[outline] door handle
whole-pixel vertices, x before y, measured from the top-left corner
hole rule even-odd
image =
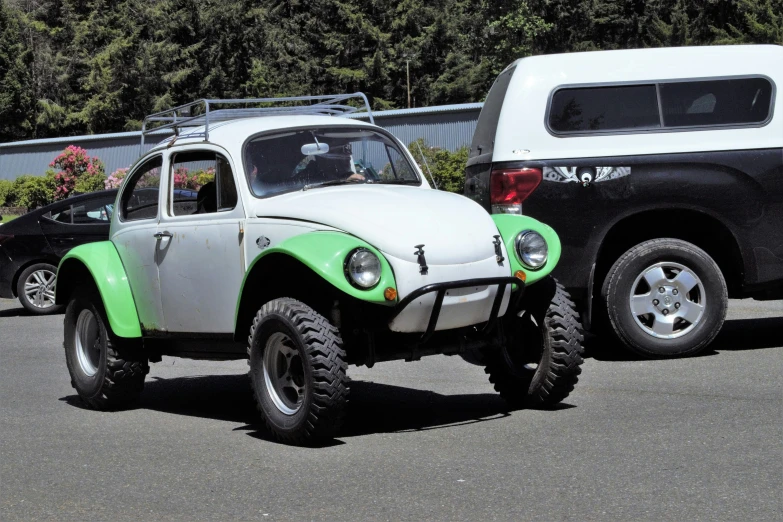
[[[164,238],[170,238],[173,236],[170,232],[166,231],[162,232],[158,232],[154,234],[154,236],[156,240],[160,240]]]

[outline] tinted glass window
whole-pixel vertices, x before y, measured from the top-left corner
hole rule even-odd
[[[237,201],[237,194],[232,171],[229,163],[223,156],[211,151],[191,151],[177,154],[173,158],[171,166],[172,201],[171,208],[172,214],[176,216],[185,215],[211,213],[235,208]]]
[[[128,221],[133,220],[157,218],[158,212],[158,199],[162,158],[158,156],[147,161],[131,174],[124,186],[121,204],[121,219]]]
[[[112,199],[101,199],[89,201],[73,206],[73,224],[110,224],[114,200]]]
[[[332,128],[326,127],[262,136],[249,142],[245,149],[245,170],[252,192],[258,197],[267,197],[282,193],[309,188],[322,184],[394,183],[419,185],[421,182],[415,170],[393,140],[382,134],[373,130],[358,128]]]
[[[71,224],[71,207],[67,206],[58,210],[54,210],[50,212],[43,217],[45,217],[58,222],[66,224]]]
[[[553,131],[561,133],[624,130],[660,127],[656,88],[655,85],[635,85],[627,86],[559,89],[553,96],[549,116],[549,126]]]
[[[746,79],[734,79],[669,83],[660,84],[661,99],[665,127],[675,127],[759,123],[765,121],[769,114],[772,96],[772,85],[768,80],[761,78],[750,78]]]

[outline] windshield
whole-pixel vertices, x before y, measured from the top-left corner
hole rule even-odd
[[[372,183],[421,184],[419,176],[393,140],[378,132],[367,129],[329,127],[308,129],[262,136],[251,140],[245,148],[245,170],[251,190],[256,197],[267,197],[287,192],[345,183]]]

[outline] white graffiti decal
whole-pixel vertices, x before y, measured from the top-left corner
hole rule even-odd
[[[543,179],[549,181],[567,183],[572,182],[577,183],[581,183],[578,173],[583,171],[586,167],[545,167],[543,171]],[[592,181],[593,183],[617,179],[631,175],[631,166],[620,166],[618,167],[589,167],[590,172],[594,174]]]

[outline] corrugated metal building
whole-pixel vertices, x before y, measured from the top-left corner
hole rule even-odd
[[[68,145],[76,145],[87,150],[89,155],[98,157],[105,163],[107,175],[118,168],[129,167],[140,155],[140,132],[126,132],[113,134],[91,135],[12,142],[0,144],[0,179],[14,179],[23,174],[43,175],[51,161]],[[482,104],[475,103],[373,112],[376,124],[390,131],[406,144],[423,137],[428,145],[453,150],[470,144]],[[158,140],[148,138],[144,150],[149,150]],[[360,114],[349,117],[367,118]],[[167,135],[161,133],[161,140]]]

